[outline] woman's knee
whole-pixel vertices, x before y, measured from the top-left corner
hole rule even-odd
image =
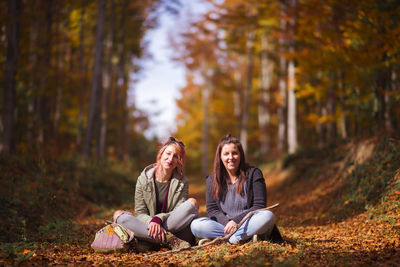
[[[119,215],[120,216],[123,212],[124,214],[124,210],[116,210],[113,215],[113,222],[117,222],[116,221]]]
[[[199,208],[199,206],[197,200],[194,198],[190,198],[186,201],[189,201],[196,209],[197,211]]]
[[[203,217],[199,218],[197,218],[192,221],[190,225],[190,228],[193,234],[194,232],[195,236],[204,226],[205,221]]]
[[[273,225],[275,222],[275,216],[272,212],[268,210],[263,210],[265,211],[261,211],[257,212],[257,215],[261,217],[266,223],[271,224]]]
[[[201,218],[197,218],[192,221],[190,226],[192,230],[193,229],[197,229],[196,230],[213,227],[213,223],[215,223],[215,222],[211,220],[207,217],[199,217]]]

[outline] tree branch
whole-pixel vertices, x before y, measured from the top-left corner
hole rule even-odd
[[[246,220],[255,213],[261,211],[265,210],[269,210],[279,206],[279,203],[277,203],[273,205],[268,207],[256,210],[249,212],[239,223],[234,231],[225,236],[217,238],[211,241],[204,244],[187,248],[183,248],[175,250],[171,250],[163,252],[155,253],[148,255],[143,256],[146,258],[163,255],[189,250],[202,248],[213,244],[220,243],[227,241],[231,236],[235,234],[237,230],[241,227]]]

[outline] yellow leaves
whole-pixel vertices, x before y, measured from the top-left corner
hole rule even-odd
[[[301,98],[303,98],[311,96],[315,96],[317,94],[318,88],[317,88],[313,86],[309,83],[307,83],[303,85],[302,86],[297,92],[296,90],[296,97]]]
[[[106,228],[107,234],[109,235],[113,235],[114,233],[113,227],[110,225],[109,224]]]

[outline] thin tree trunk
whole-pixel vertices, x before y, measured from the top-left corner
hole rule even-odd
[[[245,92],[244,97],[244,104],[242,117],[242,121],[240,135],[240,141],[243,147],[244,152],[247,153],[248,132],[249,116],[250,110],[251,90],[252,86],[253,66],[253,54],[255,34],[255,30],[251,28],[248,33],[247,46],[248,59],[247,72],[247,83]]]
[[[290,44],[289,51],[291,58],[288,64],[288,153],[292,154],[296,151],[297,145],[297,130],[296,107],[296,102],[295,89],[296,85],[295,68],[295,61],[293,57],[295,50],[295,38],[294,40],[295,33],[295,29],[297,21],[296,16],[297,0],[291,0],[290,9],[290,33],[291,31],[290,38]]]
[[[7,3],[8,12],[6,36],[7,36],[7,51],[5,67],[4,79],[3,102],[3,115],[2,120],[4,129],[3,132],[3,142],[1,151],[3,155],[8,155],[14,152],[14,128],[15,120],[14,116],[16,100],[16,80],[19,45],[20,29],[19,31],[20,24],[21,0],[8,0]]]
[[[114,2],[115,1],[111,0],[110,16],[109,39],[107,43],[108,50],[107,61],[107,65],[105,69],[104,76],[104,83],[105,95],[103,103],[103,112],[101,117],[102,119],[101,123],[100,142],[100,151],[99,155],[100,159],[104,159],[106,155],[106,142],[107,132],[108,118],[108,114],[110,99],[110,95],[112,80],[112,60],[114,27]]]
[[[333,145],[336,141],[337,137],[337,131],[336,112],[336,106],[335,89],[336,89],[332,84],[329,88],[329,92],[328,99],[327,108],[329,116],[330,117],[328,125],[329,139],[328,143]]]
[[[261,36],[261,75],[260,79],[261,83],[259,95],[258,116],[260,132],[260,145],[261,143],[260,152],[263,157],[269,152],[270,148],[270,134],[268,131],[268,126],[271,118],[269,109],[270,99],[270,87],[272,82],[273,68],[273,64],[268,58],[269,46],[267,38],[265,34]]]
[[[316,108],[316,114],[317,114],[319,119],[316,124],[317,142],[317,144],[319,148],[323,147],[324,143],[325,130],[325,126],[324,123],[321,122],[320,119],[323,115],[323,110],[322,106],[321,101],[318,97],[316,100],[317,103]]]
[[[342,100],[342,95],[344,92],[344,73],[341,66],[345,63],[342,62],[338,68],[337,71],[333,71],[334,80],[338,80],[337,85],[330,87],[329,98],[328,106],[329,104],[330,114],[334,120],[330,122],[329,128],[331,142],[335,143],[337,139],[338,129],[342,138],[347,135],[346,130],[344,113],[340,112],[339,116],[336,116],[337,112],[337,102],[339,102],[339,106],[341,111],[343,111],[344,105],[341,100]],[[337,40],[336,41],[340,47],[345,47],[342,28],[344,20],[344,13],[343,6],[338,2],[335,4],[333,4],[333,18],[334,20],[333,25]]]
[[[84,65],[84,42],[85,36],[84,32],[85,20],[84,21],[86,5],[86,0],[81,0],[81,6],[82,12],[81,10],[80,28],[80,32],[79,55],[79,68],[80,82],[81,90],[79,90],[79,97],[78,104],[79,102],[78,123],[78,130],[76,138],[77,147],[81,146],[82,141],[83,129],[84,106],[84,99],[87,81],[86,83],[86,73]]]
[[[125,132],[123,126],[125,122],[125,105],[126,103],[124,95],[125,86],[125,75],[124,71],[125,61],[125,48],[122,42],[119,48],[119,62],[117,66],[117,77],[118,75],[115,96],[114,109],[118,111],[120,121],[121,125],[118,134],[118,140],[116,145],[117,147],[117,156],[119,160],[123,160],[124,148],[124,138]]]
[[[98,2],[99,8],[97,21],[95,53],[94,58],[94,67],[92,81],[89,107],[86,132],[83,155],[86,160],[91,154],[91,147],[92,139],[93,135],[97,135],[96,129],[98,131],[99,120],[99,116],[101,109],[100,100],[101,102],[102,84],[102,78],[103,56],[104,27],[106,0],[99,0]]]
[[[67,86],[62,77],[64,77],[63,73],[65,73],[65,60],[66,54],[63,53],[68,51],[67,46],[67,41],[65,36],[64,36],[61,47],[62,47],[58,53],[59,58],[58,61],[58,65],[59,69],[58,71],[57,86],[56,104],[55,108],[54,123],[54,128],[53,130],[55,139],[57,140],[58,138],[58,134],[60,122],[62,106],[63,90],[63,86]],[[66,22],[69,23],[69,21]],[[59,74],[61,73],[62,75]]]
[[[127,107],[127,97],[128,79],[127,75],[124,74],[123,80],[123,84],[120,89],[122,89],[120,92],[120,102],[122,105],[121,110],[120,123],[119,136],[118,153],[120,160],[125,160],[127,152],[129,149],[127,146],[127,140],[129,136],[127,136],[127,132],[126,128],[129,123],[129,116],[128,112],[129,110]]]
[[[279,151],[283,151],[286,150],[286,142],[287,130],[286,123],[287,101],[287,61],[285,56],[286,46],[287,23],[285,18],[287,10],[287,6],[285,0],[281,5],[281,14],[280,25],[281,37],[279,40],[279,80],[278,84],[279,92],[279,97],[277,114],[278,118],[278,142],[277,146]]]
[[[235,118],[237,119],[236,122],[236,128],[239,132],[241,128],[241,120],[240,122],[241,114],[241,108],[242,104],[241,99],[242,99],[241,95],[242,89],[242,74],[240,69],[235,69],[233,74],[234,78],[235,89],[233,93],[234,110],[233,110]],[[239,64],[241,64],[241,62],[242,56],[239,56]]]
[[[38,123],[38,139],[37,141],[40,149],[43,145],[45,140],[48,136],[48,133],[47,129],[49,124],[49,114],[50,116],[49,105],[48,88],[49,84],[48,83],[50,76],[49,72],[45,71],[47,72],[40,75],[39,87],[39,91],[37,103]],[[53,13],[53,0],[49,0],[46,2],[45,13],[45,18],[46,23],[44,41],[43,45],[42,45],[44,53],[41,58],[40,70],[48,70],[51,66],[51,55],[52,35]]]
[[[119,45],[118,46],[118,63],[116,69],[116,81],[114,98],[113,109],[117,117],[120,124],[118,132],[118,139],[115,144],[117,156],[120,161],[124,160],[125,148],[124,144],[126,132],[124,126],[126,119],[126,102],[125,91],[127,87],[128,78],[125,72],[126,55],[125,38],[125,28],[123,27],[120,32],[119,37],[116,41]],[[120,25],[124,25],[127,15],[124,9],[122,14],[118,13],[121,18],[119,21]],[[116,30],[120,27],[116,26]],[[127,2],[125,0],[123,4]]]
[[[385,97],[388,81],[388,77],[387,72],[385,67],[380,67],[382,68],[378,70],[378,75],[375,88],[375,94],[378,108],[376,116],[377,124],[378,125],[380,130],[385,129],[385,122],[386,104]]]
[[[390,114],[391,107],[390,98],[391,90],[392,74],[391,67],[386,67],[385,70],[385,76],[387,80],[386,83],[386,87],[385,87],[383,100],[385,109],[383,111],[383,116],[384,124],[383,126],[386,132],[391,132],[391,112]]]
[[[123,158],[124,162],[128,162],[130,158],[130,152],[129,154],[131,142],[131,134],[132,136],[131,126],[132,122],[130,117],[129,116],[130,113],[126,113],[126,121],[124,130],[125,132],[124,136],[125,138],[125,142]],[[132,110],[128,108],[128,111]],[[127,103],[126,103],[127,106],[129,104]],[[128,102],[128,98],[127,101]]]
[[[297,146],[297,138],[296,105],[296,99],[295,92],[294,90],[296,85],[295,74],[295,65],[294,60],[290,60],[288,66],[288,153],[292,155],[295,151]]]
[[[38,80],[35,71],[38,65],[38,55],[37,51],[38,43],[38,37],[40,25],[40,20],[38,19],[32,18],[31,21],[33,20],[32,26],[30,34],[30,54],[29,59],[30,63],[29,74],[29,84],[30,96],[28,104],[28,115],[27,136],[28,144],[33,145],[35,144],[35,135],[36,137],[35,125],[37,126],[38,119],[37,112]],[[39,10],[40,6],[39,0],[35,0],[34,5],[33,3],[34,10]]]
[[[346,106],[344,102],[345,87],[344,82],[345,81],[344,76],[344,71],[340,70],[339,73],[339,88],[340,94],[339,101],[341,109],[340,118],[340,122],[339,124],[341,136],[342,139],[347,139],[348,137],[348,132],[346,124]]]
[[[208,115],[210,97],[211,89],[209,81],[208,83],[207,81],[202,90],[202,106],[203,112],[202,133],[202,173],[203,177],[206,177],[209,172],[209,165],[208,167],[209,157],[208,158],[209,151],[208,149],[209,145],[209,113]]]
[[[385,128],[386,128],[388,132],[393,132],[396,127],[397,122],[395,120],[395,116],[392,116],[393,103],[391,98],[390,98],[389,94],[385,94],[385,100],[387,104],[387,110],[385,114]],[[392,93],[396,91],[397,81],[398,78],[396,73],[394,69],[392,67],[391,72],[391,76],[390,93]]]

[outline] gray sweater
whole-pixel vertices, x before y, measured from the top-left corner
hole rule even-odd
[[[243,208],[237,209],[237,215],[232,218],[228,218],[226,210],[221,207],[221,202],[215,199],[212,193],[212,174],[207,177],[206,184],[206,204],[208,217],[220,223],[225,226],[230,220],[232,220],[238,223],[245,217],[248,212],[266,207],[266,201],[267,197],[266,186],[264,178],[261,170],[257,168],[252,167],[247,170],[247,179],[244,185],[244,190],[247,197],[247,203]],[[226,191],[222,196],[221,200],[224,200],[226,196]]]

